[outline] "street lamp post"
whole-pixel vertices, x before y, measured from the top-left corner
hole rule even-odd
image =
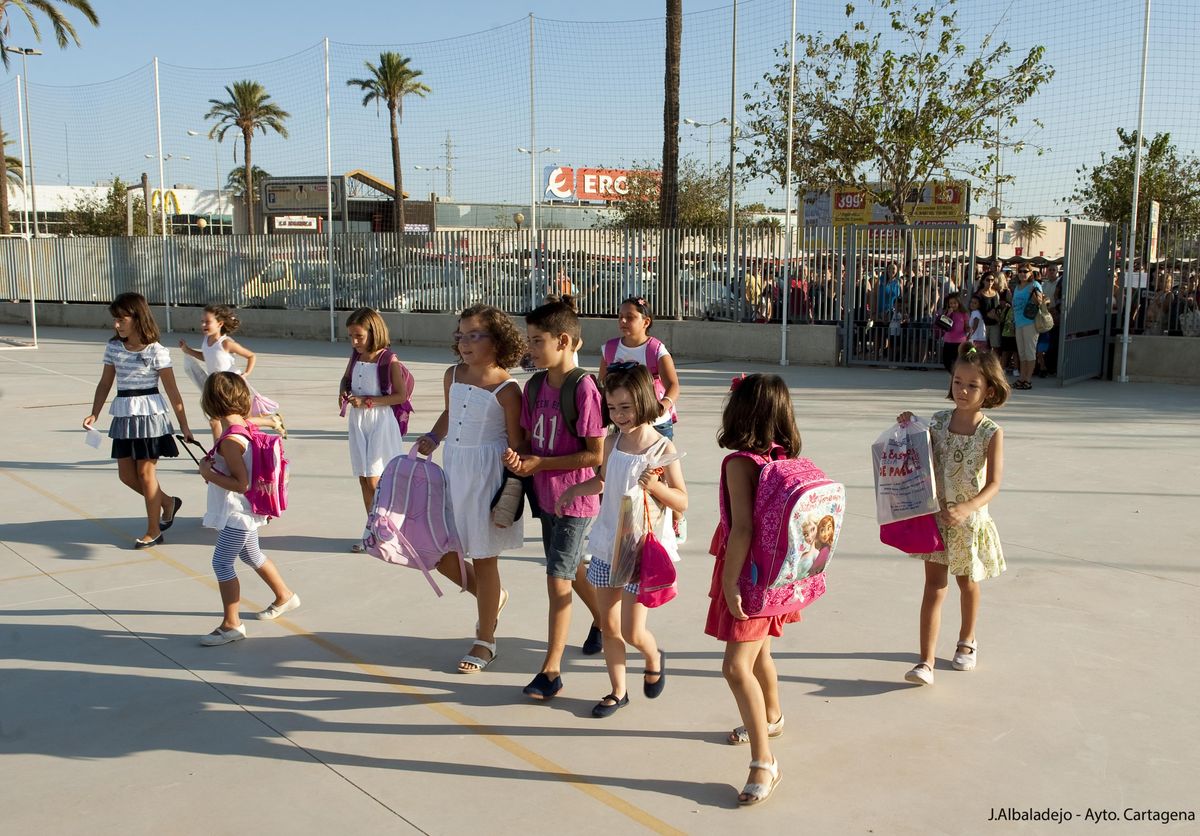
[[[537,303],[535,291],[537,259],[537,216],[536,212],[537,202],[536,159],[538,153],[560,153],[560,148],[546,146],[539,149],[535,147],[531,148],[517,147],[517,152],[529,154],[531,162],[530,173],[531,192],[530,197],[531,201],[529,222],[530,238],[530,277],[531,305],[536,307]]]
[[[434,172],[440,171],[453,172],[453,167],[449,166],[435,165],[433,166],[413,165],[414,170],[429,172],[429,193],[431,196],[434,192],[434,182],[435,176]]]
[[[696,128],[707,128],[708,134],[707,144],[708,158],[708,168],[711,169],[713,164],[712,155],[713,134],[712,131],[714,126],[721,124],[728,124],[728,118],[724,117],[710,122],[702,122],[689,118],[684,118],[684,123]]]
[[[998,236],[999,222],[1002,215],[1002,211],[998,206],[993,206],[988,210],[987,215],[992,224],[991,233],[991,260],[996,261],[998,254]]]
[[[43,55],[42,51],[30,48],[6,46],[5,50],[11,53],[22,55],[22,85],[24,89],[24,100],[26,143],[28,148],[28,170],[26,179],[28,183],[32,215],[32,228],[34,237],[38,235],[36,193],[30,124],[28,85],[27,57],[31,55]]]
[[[213,142],[214,162],[214,171],[217,194],[217,202],[216,213],[219,225],[223,225],[222,219],[223,217],[223,189],[220,175],[219,152],[218,143],[210,137],[207,137]],[[202,135],[200,131],[188,129],[186,132],[189,137],[197,137]]]

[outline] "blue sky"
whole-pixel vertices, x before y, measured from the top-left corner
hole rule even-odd
[[[44,42],[45,55],[30,59],[32,121],[38,182],[82,184],[117,175],[130,179],[152,164],[156,146],[151,58],[159,55],[164,152],[172,155],[167,180],[207,187],[234,166],[234,146],[186,136],[188,130],[206,130],[207,99],[223,96],[222,85],[243,77],[261,81],[291,116],[291,138],[255,137],[254,161],[277,175],[323,174],[325,157],[322,37],[331,38],[334,170],[362,167],[390,178],[386,121],[344,84],[384,49],[397,49],[424,70],[433,93],[425,100],[408,100],[401,130],[407,189],[415,194],[432,188],[465,200],[527,199],[530,161],[514,147],[529,144],[528,12],[536,14],[537,144],[561,149],[538,158],[541,165],[624,166],[656,160],[661,150],[662,4],[654,0],[614,0],[600,5],[571,2],[396,2],[349,0],[337,6],[305,0],[211,0],[205,4],[140,0],[96,0],[101,28],[80,27],[83,46],[62,51]],[[1059,75],[1025,111],[1025,138],[1047,150],[1005,161],[1019,181],[1004,191],[1008,214],[1062,215],[1079,163],[1093,163],[1116,144],[1115,126],[1134,127],[1141,12],[1140,0],[1065,0],[1034,10],[1007,0],[962,0],[960,18],[970,42],[993,30],[1020,50],[1041,42]],[[1156,0],[1147,132],[1170,129],[1184,151],[1196,151],[1200,130],[1195,89],[1186,71],[1193,63],[1191,39],[1200,28],[1200,12],[1190,0]],[[709,0],[685,1],[682,116],[708,122],[729,114],[729,6]],[[789,0],[745,0],[740,5],[737,73],[739,101],[775,60],[771,51],[787,39]],[[840,31],[842,2],[800,0],[800,30]],[[708,130],[684,128],[683,153],[705,163],[709,153]],[[6,132],[15,132],[15,93],[10,82],[0,88],[0,110]],[[761,181],[747,185],[741,199],[783,204]],[[446,137],[452,142],[453,180],[411,167],[446,165]],[[13,19],[10,44],[31,44],[25,21]],[[728,155],[728,137],[715,130],[711,150],[718,161]],[[1038,129],[1027,122],[1034,115],[1046,124]]]

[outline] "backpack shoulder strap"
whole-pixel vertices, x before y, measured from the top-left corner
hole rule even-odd
[[[646,366],[652,378],[658,377],[659,366],[658,357],[659,350],[662,346],[661,341],[651,335],[645,345],[646,357]]]
[[[358,357],[358,352],[352,348],[345,372],[342,379],[341,386],[341,390],[345,392],[349,391],[351,387],[351,383],[354,365]]]
[[[527,402],[529,403],[531,413],[536,408],[537,398],[548,374],[546,370],[541,370],[534,373],[529,379],[526,385],[524,394]]]
[[[576,367],[566,374],[563,385],[560,391],[560,407],[566,429],[575,436],[580,437],[577,425],[579,417],[579,413],[577,400],[578,388],[583,378],[589,373],[580,367]]]
[[[617,344],[620,338],[612,338],[604,343],[602,354],[606,365],[611,365],[614,361],[617,349]]]
[[[392,385],[390,375],[390,364],[394,361],[398,361],[394,352],[386,347],[381,350],[377,360],[377,376],[381,394],[386,395],[392,394]]]

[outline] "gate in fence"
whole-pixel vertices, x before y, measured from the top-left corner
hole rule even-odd
[[[1102,376],[1105,372],[1107,346],[1111,321],[1114,257],[1114,239],[1112,226],[1104,223],[1068,220],[1059,317],[1053,335],[1057,337],[1057,380],[1063,385]]]
[[[868,365],[913,368],[938,368],[942,367],[942,332],[935,324],[951,298],[969,299],[974,273],[975,231],[974,225],[916,226],[871,225],[846,227],[841,241],[844,270],[844,355],[847,365]]]

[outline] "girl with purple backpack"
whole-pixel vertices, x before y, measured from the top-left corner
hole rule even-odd
[[[782,637],[784,624],[801,621],[800,611],[755,617],[745,613],[739,583],[755,531],[755,495],[761,470],[779,448],[788,459],[798,457],[802,444],[789,391],[783,380],[774,375],[755,374],[734,379],[717,438],[719,446],[734,451],[722,461],[720,485],[720,522],[710,549],[716,558],[709,594],[711,599],[704,632],[726,643],[722,671],[736,701],[743,725],[730,732],[725,741],[731,745],[750,744],[751,753],[750,774],[737,802],[745,807],[766,801],[781,779],[778,763],[770,751],[770,739],[783,735],[784,723],[775,664],[771,655],[771,637]]]
[[[378,312],[369,308],[360,308],[351,313],[347,320],[347,332],[353,351],[339,386],[339,404],[342,414],[348,416],[351,466],[358,479],[366,512],[370,513],[377,484],[388,461],[402,453],[403,434],[407,428],[413,377],[389,348],[390,338],[386,323]],[[356,553],[362,551],[362,541],[356,541],[350,548]]]
[[[236,373],[227,371],[213,373],[206,380],[201,402],[204,413],[219,424],[221,434],[215,447],[199,464],[199,472],[208,485],[207,508],[202,525],[220,531],[212,560],[223,604],[223,619],[219,626],[199,639],[202,646],[218,646],[245,639],[246,631],[239,614],[240,586],[235,567],[238,558],[253,568],[274,593],[272,604],[257,614],[259,620],[272,620],[300,606],[300,598],[285,583],[274,563],[261,553],[257,528],[267,522],[267,518],[254,512],[245,494],[250,486],[252,455],[249,433],[252,394],[244,379]]]

